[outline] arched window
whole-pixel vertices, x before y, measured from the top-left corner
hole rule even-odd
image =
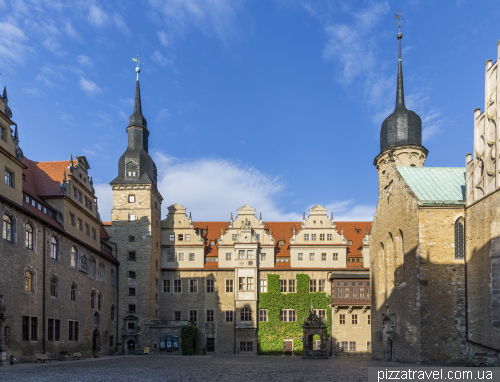
[[[94,326],[99,326],[99,314],[100,313],[96,312],[94,314]]]
[[[113,268],[111,271],[111,285],[114,286],[115,286],[116,280],[115,272]]]
[[[111,308],[111,320],[113,320],[114,322],[115,318],[115,305],[113,304]]]
[[[51,278],[50,291],[51,297],[57,298],[58,296],[58,280],[56,276],[54,276]]]
[[[74,246],[72,247],[71,248],[71,254],[70,263],[71,267],[76,268],[77,266],[77,250],[75,246]]]
[[[76,302],[77,288],[77,286],[75,282],[73,282],[71,286],[70,296],[71,300],[72,301]]]
[[[455,222],[455,258],[459,259],[463,259],[464,257],[464,227],[462,219],[460,219]]]
[[[93,258],[92,257],[89,261],[90,275],[91,277],[96,278],[96,260]]]
[[[58,260],[58,243],[56,238],[52,236],[50,240],[50,258],[57,260]]]
[[[252,321],[252,316],[251,309],[247,307],[245,307],[241,309],[240,315],[241,321]]]
[[[4,239],[10,242],[13,242],[13,222],[12,217],[4,213],[3,218],[3,239]]]
[[[102,310],[103,296],[100,292],[98,295],[98,310]]]
[[[92,291],[91,296],[91,308],[94,309],[95,309],[95,296],[96,292],[94,291]]]
[[[33,285],[33,272],[29,270],[26,270],[25,273],[25,291],[28,292],[32,293],[34,292]]]
[[[31,224],[27,223],[25,227],[25,247],[28,249],[33,250],[33,228]]]
[[[98,270],[98,279],[102,281],[105,281],[105,267],[103,263],[99,263]]]

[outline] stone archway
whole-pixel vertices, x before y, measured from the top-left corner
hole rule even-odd
[[[390,306],[386,305],[386,313],[382,315],[382,329],[383,351],[383,361],[394,361],[394,336],[395,324],[394,313],[389,311],[389,307]]]
[[[321,319],[311,310],[309,317],[304,321],[303,326],[303,349],[302,358],[328,359],[328,351],[326,348],[326,323]],[[314,338],[315,334],[319,336],[319,342],[315,348],[314,344]]]
[[[101,348],[101,344],[100,333],[98,328],[96,328],[93,333],[93,337],[92,348],[94,353],[99,352],[100,352]]]

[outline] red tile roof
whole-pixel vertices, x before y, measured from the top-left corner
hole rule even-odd
[[[347,257],[362,257],[361,251],[362,245],[363,247],[362,241],[366,234],[367,227],[370,235],[372,222],[337,222],[336,228],[339,233],[341,232],[343,227],[344,236],[348,241],[352,241],[352,245],[348,246]],[[360,233],[356,233],[356,230],[360,230]]]

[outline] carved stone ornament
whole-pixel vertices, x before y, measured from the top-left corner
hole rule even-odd
[[[63,195],[67,195],[67,184],[65,183],[61,183],[60,186],[60,194]]]
[[[84,254],[81,258],[81,266],[80,270],[84,272],[87,272],[87,259],[85,255]]]

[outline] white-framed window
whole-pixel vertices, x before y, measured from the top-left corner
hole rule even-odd
[[[171,241],[175,241],[175,234],[169,234],[169,240]]]
[[[239,250],[238,253],[238,258],[241,259],[245,259],[245,250]]]
[[[327,234],[327,240],[330,241],[332,240],[332,234]]]
[[[260,280],[260,293],[267,293],[267,280]]]
[[[226,261],[231,261],[231,253],[226,253]]]
[[[311,241],[316,241],[316,234],[311,234]]]
[[[190,241],[190,237],[191,235],[190,234],[186,234],[185,236],[185,240],[186,242]]]
[[[184,261],[184,253],[178,253],[178,261]]]
[[[280,292],[282,293],[286,293],[287,291],[287,280],[285,279],[281,279],[279,280],[280,284]]]
[[[309,234],[304,234],[304,241],[309,241]]]
[[[315,261],[315,253],[310,253],[309,258],[310,261]]]
[[[295,279],[292,279],[288,280],[288,292],[291,293],[295,293],[296,291],[296,281]]]
[[[303,253],[298,253],[298,261],[303,261],[304,260]]]
[[[239,286],[238,290],[246,290],[246,278],[244,277],[239,277],[239,282],[238,286]]]
[[[30,223],[26,223],[25,228],[25,248],[30,249],[28,250],[33,250],[33,234],[34,232],[33,227]]]
[[[59,246],[58,242],[56,238],[52,236],[50,240],[50,258],[55,260],[59,260]]]
[[[296,313],[294,309],[282,309],[280,312],[280,321],[283,322],[296,322]]]
[[[318,291],[321,292],[326,292],[326,280],[318,280],[319,284],[318,287]]]
[[[333,253],[333,261],[338,261],[338,253]]]
[[[171,291],[171,280],[163,280],[163,292],[166,293],[170,293]]]
[[[190,253],[189,256],[189,261],[195,261],[195,253]]]
[[[254,251],[252,250],[247,250],[247,258],[249,259],[253,259],[254,257]]]
[[[13,172],[9,171],[10,170],[5,169],[5,184],[10,187],[14,188],[14,176]]]
[[[321,256],[321,261],[326,261],[327,257],[327,254],[326,253],[322,253]]]
[[[261,259],[259,260],[263,261],[266,261],[267,259],[266,253],[261,253]]]
[[[189,292],[192,293],[197,293],[198,291],[198,280],[194,279],[190,279],[189,282]]]
[[[135,195],[129,195],[128,198],[128,202],[131,203],[135,203]]]
[[[129,214],[129,221],[135,221],[136,219],[136,215],[134,214]]]

